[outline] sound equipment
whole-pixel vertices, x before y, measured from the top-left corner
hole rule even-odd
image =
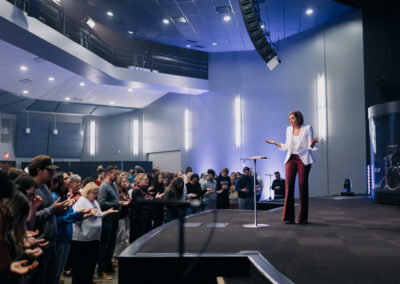
[[[251,40],[257,51],[266,63],[269,69],[272,70],[281,62],[276,53],[272,48],[268,42],[265,34],[260,24],[261,20],[259,15],[258,2],[251,0],[239,0],[240,10],[241,8],[242,15],[246,28]]]

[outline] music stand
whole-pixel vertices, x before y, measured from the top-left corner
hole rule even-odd
[[[269,159],[265,156],[252,156],[247,158],[243,158],[240,160],[253,160],[254,166],[254,176],[253,174],[254,180],[254,187],[253,191],[254,203],[254,223],[252,224],[246,224],[242,225],[243,227],[250,228],[256,228],[267,227],[270,225],[268,224],[258,224],[257,221],[257,216],[256,197],[256,161],[259,159]]]

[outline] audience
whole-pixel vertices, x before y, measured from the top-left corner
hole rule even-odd
[[[106,280],[114,273],[113,260],[132,242],[165,222],[169,222],[184,215],[198,213],[201,207],[183,208],[175,206],[165,206],[165,202],[188,202],[199,199],[205,209],[252,209],[254,187],[249,168],[243,168],[243,174],[232,172],[230,176],[227,168],[222,169],[220,175],[216,178],[214,169],[210,169],[202,175],[202,181],[190,166],[183,172],[171,173],[155,168],[148,174],[140,165],[128,172],[120,170],[115,166],[97,167],[97,178],[87,176],[82,182],[79,174],[70,172],[55,172],[59,167],[54,165],[50,156],[42,155],[33,158],[27,168],[28,174],[17,168],[4,167],[0,173],[0,283],[60,283],[63,268],[68,269],[66,264],[68,257],[72,271],[72,283],[92,283],[96,267],[100,278]],[[261,184],[262,179],[255,184]]]

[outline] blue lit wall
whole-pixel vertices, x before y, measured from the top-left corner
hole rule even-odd
[[[310,196],[319,196],[337,194],[341,192],[344,178],[349,176],[353,182],[353,191],[360,193],[366,193],[365,172],[365,152],[364,92],[362,34],[361,16],[357,13],[330,26],[300,34],[281,42],[278,52],[283,62],[274,71],[270,72],[256,52],[226,53],[214,54],[210,56],[209,69],[210,93],[199,96],[186,96],[170,94],[143,110],[144,117],[143,140],[144,152],[182,150],[182,168],[191,165],[196,173],[212,168],[218,171],[224,167],[237,171],[242,169],[240,158],[255,155],[267,155],[271,160],[259,162],[258,171],[263,177],[277,170],[283,174],[285,153],[263,142],[264,137],[284,143],[288,114],[291,110],[298,109],[303,112],[306,124],[311,124],[316,132],[317,126],[317,79],[320,74],[326,75],[327,111],[327,136],[315,155],[317,162],[313,167],[310,178]],[[235,145],[234,122],[234,99],[239,93],[242,97],[242,146],[238,148]],[[186,106],[191,110],[191,148],[188,152],[184,150],[183,119]],[[351,136],[351,144],[346,138]]]

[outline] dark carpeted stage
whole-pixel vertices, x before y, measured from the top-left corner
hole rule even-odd
[[[186,283],[193,282],[209,282],[217,276],[224,276],[224,283],[267,283],[266,276],[271,283],[351,283],[399,283],[400,275],[400,211],[398,207],[389,205],[373,204],[368,197],[354,197],[310,198],[310,216],[308,225],[284,224],[280,221],[281,207],[268,211],[258,211],[258,222],[271,225],[264,228],[245,228],[241,225],[255,222],[253,211],[231,210],[217,210],[216,219],[212,212],[206,212],[186,218],[189,227],[185,227],[185,261],[178,259],[178,223],[174,221],[148,233],[123,252],[120,257],[119,279],[121,283],[154,283],[164,278],[164,283],[173,282],[169,280],[169,272],[176,276],[182,274],[203,246],[213,228],[206,226],[213,222],[227,223],[226,227],[216,228],[204,256],[198,260],[191,271],[197,281],[182,281]],[[200,281],[202,274],[211,276]],[[197,228],[195,223],[202,223]]]

